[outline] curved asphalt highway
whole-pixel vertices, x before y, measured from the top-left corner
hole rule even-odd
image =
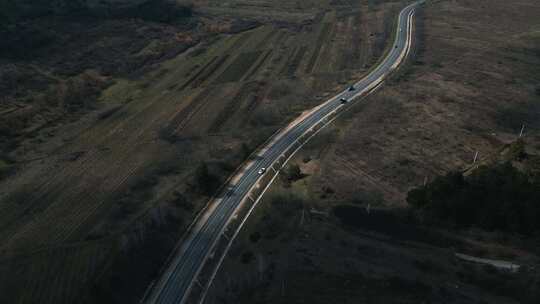
[[[185,302],[190,290],[212,249],[219,239],[225,227],[243,200],[249,192],[257,183],[262,176],[257,172],[263,167],[270,168],[276,160],[293,146],[299,138],[329,115],[345,105],[339,99],[344,98],[350,100],[360,96],[372,90],[382,83],[385,77],[400,64],[407,55],[411,46],[412,28],[412,17],[417,6],[425,1],[421,0],[404,8],[399,15],[394,44],[384,60],[368,75],[354,85],[356,90],[352,91],[346,90],[326,102],[307,115],[304,119],[288,129],[276,140],[271,143],[250,167],[245,170],[234,186],[234,191],[229,191],[212,210],[209,210],[207,215],[201,218],[197,226],[180,248],[162,276],[153,288],[148,298],[148,303],[171,304]]]

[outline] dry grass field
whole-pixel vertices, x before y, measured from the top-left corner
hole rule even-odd
[[[209,1],[195,1],[193,22],[177,28],[134,20],[98,22],[80,36],[67,34],[45,50],[36,62],[2,60],[2,90],[16,89],[1,104],[2,130],[11,130],[2,134],[0,168],[0,303],[128,303],[138,301],[193,218],[217,188],[201,189],[198,173],[203,163],[216,181],[224,181],[252,150],[288,121],[364,73],[380,56],[390,35],[392,20],[400,4],[388,1]],[[20,81],[30,74],[38,76],[36,81],[25,84]],[[19,94],[33,85],[27,99]],[[72,113],[64,103],[80,109]],[[13,80],[13,70],[23,76]],[[104,31],[111,35],[102,39]]]
[[[285,176],[271,188],[231,250],[207,299],[206,303],[537,303],[540,279],[537,274],[540,254],[537,240],[523,239],[517,236],[476,231],[451,232],[425,229],[404,224],[392,213],[406,206],[405,198],[409,190],[452,170],[465,170],[470,167],[478,150],[478,163],[486,163],[496,158],[505,145],[516,140],[524,123],[527,151],[536,155],[540,149],[540,21],[540,4],[532,0],[505,1],[501,0],[455,0],[451,1],[430,1],[417,17],[414,54],[407,64],[375,94],[362,101],[316,137],[291,162],[300,167],[304,177],[295,181]],[[454,257],[455,252],[514,261],[523,266],[521,273],[509,274],[479,265],[464,263]],[[370,215],[366,210],[368,203],[372,207]]]

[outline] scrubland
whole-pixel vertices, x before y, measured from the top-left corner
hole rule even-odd
[[[415,21],[415,48],[407,63],[376,93],[360,101],[305,146],[291,162],[291,166],[299,166],[302,177],[290,179],[287,169],[263,199],[234,244],[207,298],[206,303],[535,303],[540,297],[538,272],[540,248],[533,220],[538,194],[537,179],[540,138],[538,85],[540,80],[539,4],[534,1],[430,1],[417,15]],[[509,272],[489,266],[467,262],[456,257],[456,253],[511,262],[521,265],[518,272]],[[524,124],[523,137],[518,138]]]
[[[216,192],[220,185],[251,152],[277,130],[303,111],[316,105],[351,81],[363,75],[383,52],[392,29],[392,19],[400,3],[379,1],[219,1],[207,0],[183,4],[161,19],[162,1],[143,1],[132,8],[87,10],[78,6],[62,6],[28,15],[10,14],[1,25],[0,89],[2,93],[0,107],[0,302],[35,303],[130,303],[140,299],[197,213]]]

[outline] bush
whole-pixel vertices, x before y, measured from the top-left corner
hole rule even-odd
[[[284,176],[288,182],[293,182],[301,179],[305,176],[302,172],[298,164],[292,164],[288,166],[284,172],[285,173]]]
[[[261,234],[259,232],[255,232],[251,234],[250,233],[249,240],[254,243],[258,242],[261,238]]]
[[[507,144],[507,148],[505,152],[505,160],[509,161],[518,160],[516,161],[521,161],[527,158],[528,156],[526,152],[525,146],[525,142],[521,139],[520,139],[508,145]]]
[[[220,181],[218,177],[210,172],[206,163],[204,162],[200,164],[195,173],[195,178],[196,184],[195,186],[200,193],[207,195],[213,195],[220,185]]]
[[[248,158],[251,155],[252,151],[252,150],[246,143],[242,143],[241,148],[241,158],[244,160]]]
[[[245,252],[244,252],[241,257],[241,262],[244,264],[248,264],[253,260],[255,256],[254,256],[253,252],[249,251]]]

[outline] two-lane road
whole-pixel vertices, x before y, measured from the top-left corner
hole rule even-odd
[[[394,43],[384,59],[365,78],[354,84],[355,90],[347,89],[314,109],[300,120],[276,136],[258,155],[257,159],[230,185],[235,191],[229,191],[211,206],[198,221],[187,238],[178,250],[165,271],[154,286],[147,300],[148,303],[171,304],[185,302],[198,275],[228,223],[252,188],[256,185],[262,175],[258,173],[261,168],[269,168],[286,152],[290,150],[297,141],[313,127],[345,105],[341,99],[345,98],[349,102],[373,90],[382,83],[387,76],[406,58],[412,44],[412,21],[415,8],[425,1],[422,0],[406,7],[399,14]]]

